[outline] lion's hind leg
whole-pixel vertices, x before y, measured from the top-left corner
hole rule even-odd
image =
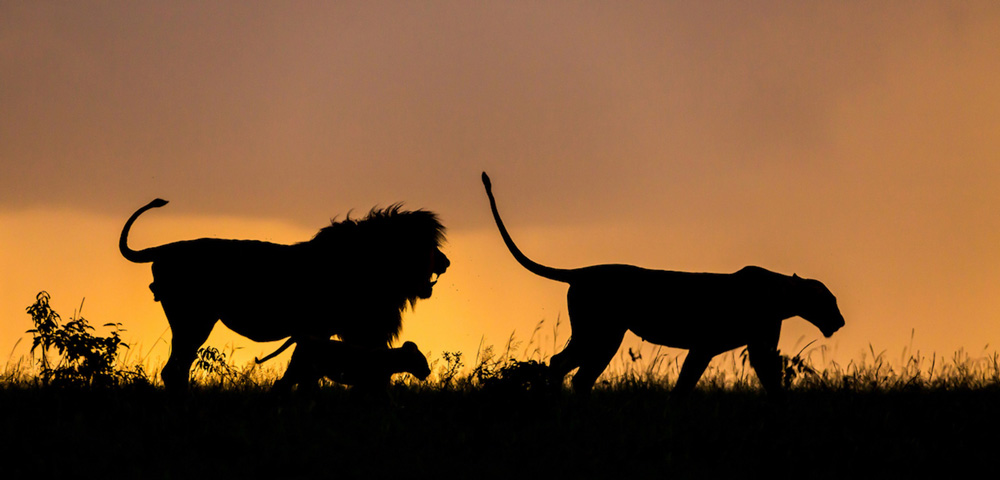
[[[169,322],[172,334],[171,351],[168,360],[160,374],[166,389],[177,391],[186,390],[189,384],[190,369],[198,350],[208,338],[217,320],[213,315],[201,312],[196,308],[189,308],[167,301],[160,301]]]

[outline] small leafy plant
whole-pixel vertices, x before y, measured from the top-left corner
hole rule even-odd
[[[204,347],[198,349],[194,366],[195,372],[202,372],[208,376],[217,378],[221,384],[228,380],[233,382],[238,374],[235,368],[227,362],[226,354],[217,348],[212,346]]]
[[[512,357],[510,353],[513,342],[509,342],[508,347],[503,355],[497,355],[492,346],[485,347],[478,356],[479,361],[469,374],[468,380],[472,385],[495,392],[511,393],[528,391],[537,392],[548,391],[550,386],[549,370],[545,364],[535,360],[519,361]]]
[[[439,380],[442,387],[449,388],[458,375],[461,370],[464,366],[464,363],[461,358],[463,353],[459,352],[450,352],[444,351],[442,355],[445,364],[441,369],[439,376]]]
[[[36,327],[27,331],[33,335],[31,351],[32,355],[40,348],[40,371],[39,376],[43,383],[64,386],[112,386],[130,384],[149,384],[141,365],[136,365],[129,369],[115,369],[119,348],[129,348],[121,339],[120,334],[123,330],[120,323],[108,323],[103,326],[113,328],[108,337],[95,336],[91,333],[94,329],[82,315],[82,302],[80,309],[69,322],[61,325],[61,316],[50,307],[50,295],[43,290],[36,297],[36,302],[26,309]],[[54,363],[49,360],[48,354],[51,349],[55,349],[60,359]]]

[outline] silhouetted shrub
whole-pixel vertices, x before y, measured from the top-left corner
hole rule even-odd
[[[244,387],[257,386],[257,382],[252,378],[253,366],[249,369],[240,369],[233,365],[222,350],[212,346],[206,346],[198,349],[193,366],[194,373],[200,376],[205,385],[229,386],[234,387]]]
[[[519,391],[542,392],[550,391],[551,383],[548,366],[535,360],[521,361],[511,359],[496,370],[494,375],[482,378],[479,382],[483,389],[489,389],[507,391]]]
[[[108,323],[103,326],[113,328],[108,337],[92,336],[93,327],[80,314],[83,306],[71,320],[63,325],[60,316],[49,305],[50,295],[43,290],[36,297],[36,302],[26,309],[36,328],[26,331],[33,335],[31,354],[41,347],[39,376],[43,383],[59,386],[111,386],[133,384],[150,384],[141,365],[135,365],[128,369],[115,369],[119,348],[129,348],[120,338],[121,323]],[[48,357],[49,350],[54,348],[59,356],[59,360],[53,364]]]
[[[463,361],[461,360],[462,354],[461,352],[448,352],[446,351],[442,353],[442,357],[445,362],[445,364],[438,375],[439,382],[442,388],[447,388],[451,387],[453,382],[456,378],[464,365]]]

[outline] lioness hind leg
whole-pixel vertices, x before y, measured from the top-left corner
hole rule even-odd
[[[580,368],[572,380],[573,390],[582,393],[589,392],[600,375],[606,368],[618,350],[625,334],[625,329],[619,332],[611,331],[601,332],[605,335],[598,336],[592,334],[578,343]]]
[[[580,366],[580,360],[575,343],[571,339],[568,345],[559,353],[552,356],[549,363],[549,378],[551,383],[557,386],[561,385],[563,380],[568,373],[574,369]]]
[[[692,392],[714,355],[703,351],[695,350],[690,350],[683,364],[677,381],[672,392],[679,395],[686,395]]]
[[[171,350],[168,360],[161,373],[161,378],[166,389],[178,391],[186,390],[189,384],[190,369],[198,349],[208,338],[217,320],[210,315],[190,313],[169,303],[162,303],[164,310],[171,328],[172,337],[171,344]]]

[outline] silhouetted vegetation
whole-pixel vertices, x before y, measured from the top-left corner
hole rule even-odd
[[[44,291],[37,294],[35,303],[26,309],[36,327],[27,331],[33,335],[31,354],[39,353],[39,378],[43,384],[57,386],[110,386],[139,383],[149,384],[141,365],[125,368],[116,368],[116,362],[120,348],[129,348],[120,338],[121,323],[110,323],[103,325],[112,329],[107,337],[95,336],[91,333],[94,329],[82,315],[82,305],[71,320],[63,325],[60,316],[49,305],[50,295]],[[53,363],[49,358],[49,352],[52,348],[56,350],[59,359]]]
[[[588,396],[574,395],[560,385],[549,385],[545,358],[511,341],[500,351],[485,346],[467,367],[460,352],[444,352],[425,383],[406,375],[395,376],[386,402],[329,382],[318,389],[277,397],[267,391],[281,373],[234,365],[230,355],[210,346],[200,350],[191,374],[195,388],[181,396],[166,394],[155,378],[136,367],[119,364],[120,325],[110,324],[108,336],[98,338],[78,313],[66,325],[48,305],[48,295],[40,294],[28,311],[35,325],[33,352],[52,350],[49,357],[39,356],[31,369],[7,367],[0,383],[0,421],[7,435],[5,475],[15,478],[107,473],[133,478],[177,478],[239,475],[288,477],[321,476],[451,475],[493,478],[557,476],[709,478],[730,473],[823,478],[863,475],[920,473],[944,466],[954,475],[987,465],[997,444],[976,432],[996,432],[1000,418],[995,412],[1000,395],[1000,359],[996,354],[974,357],[962,352],[946,359],[905,351],[901,362],[887,362],[885,352],[874,351],[844,366],[829,361],[817,367],[811,358],[824,352],[807,346],[794,355],[781,357],[786,396],[765,395],[745,362],[745,352],[735,351],[709,368],[694,394],[680,399],[669,394],[682,359],[663,352],[623,354]],[[158,388],[131,388],[141,382]]]

